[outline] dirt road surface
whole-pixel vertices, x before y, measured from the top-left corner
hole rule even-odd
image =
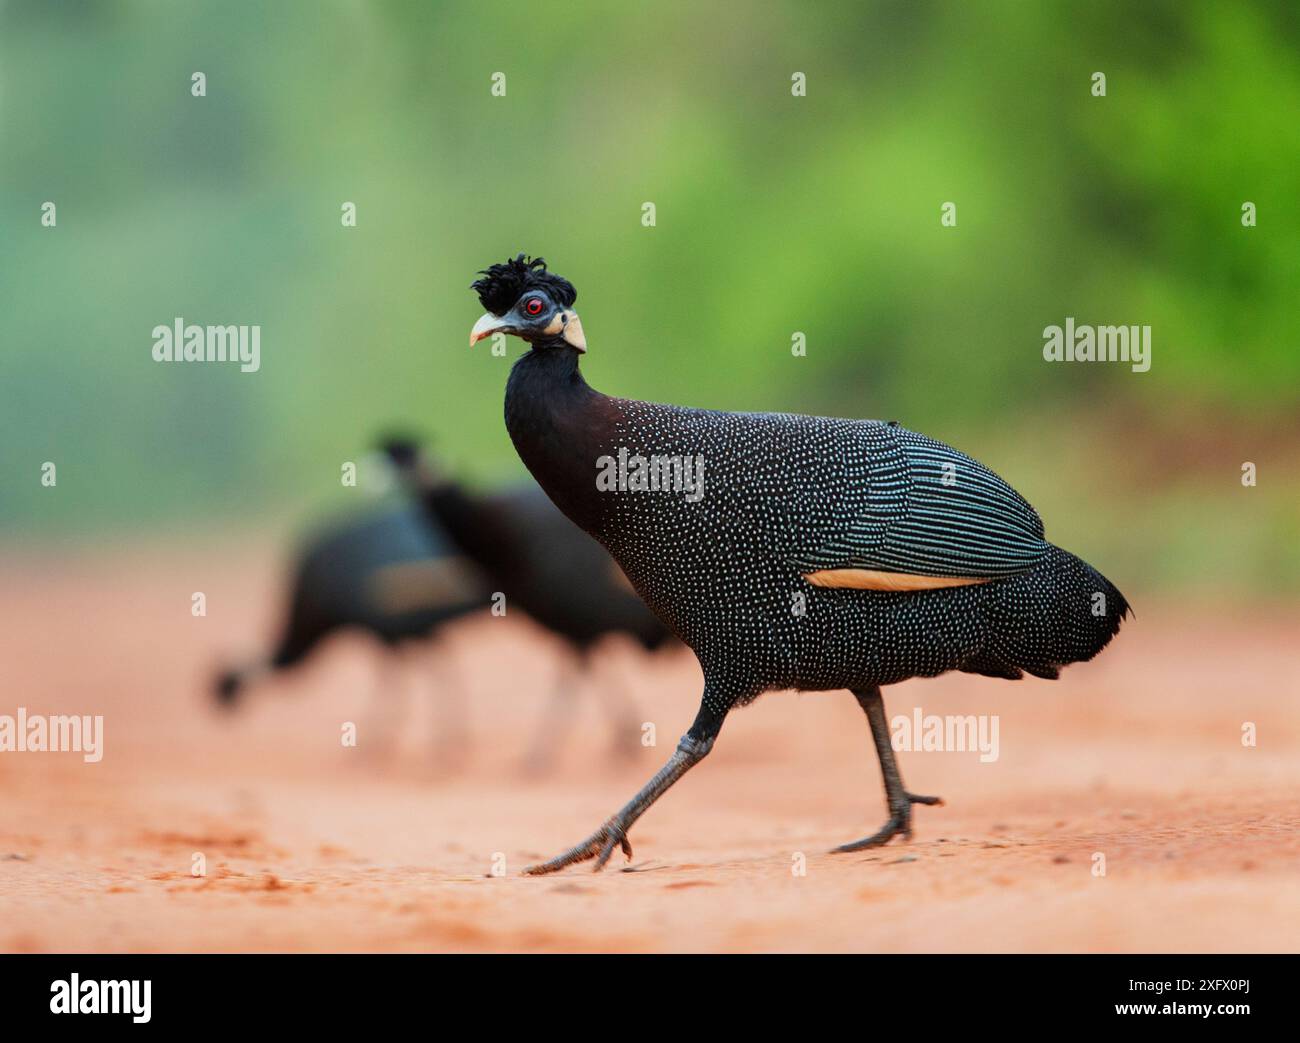
[[[689,653],[649,662],[628,648],[607,648],[601,674],[576,695],[574,727],[550,776],[530,778],[520,766],[558,668],[557,648],[521,620],[478,618],[459,626],[441,649],[422,650],[389,668],[366,641],[344,635],[296,675],[255,690],[240,714],[217,715],[205,686],[219,658],[264,646],[276,608],[278,571],[272,552],[225,555],[128,550],[4,558],[0,611],[4,669],[0,712],[103,714],[105,757],[93,764],[74,753],[0,753],[0,951],[1065,951],[1300,950],[1300,615],[1258,608],[1233,614],[1132,597],[1140,613],[1099,661],[1069,669],[1060,682],[1006,682],[956,675],[886,689],[889,715],[997,715],[998,759],[983,763],[978,752],[903,752],[899,758],[910,789],[944,796],[946,807],[916,809],[914,840],[859,854],[828,855],[828,848],[875,830],[885,818],[880,778],[864,718],[848,693],[772,693],[729,718],[713,753],[634,828],[632,873],[620,854],[600,876],[582,867],[539,879],[518,871],[584,838],[665,761],[696,709],[700,675]],[[603,689],[623,685],[657,742],[614,757]],[[454,741],[455,692],[463,704],[465,738]],[[207,617],[190,615],[192,592],[207,594]],[[342,745],[345,721],[358,725],[358,746]],[[1253,722],[1258,744],[1242,745],[1245,724]]]

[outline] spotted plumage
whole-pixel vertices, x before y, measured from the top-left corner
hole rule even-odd
[[[1017,679],[1022,671],[1054,678],[1062,665],[1092,657],[1111,637],[1127,606],[1119,592],[1094,570],[1044,540],[1042,523],[1027,503],[987,468],[954,450],[902,428],[881,423],[779,414],[735,414],[613,400],[617,418],[604,451],[703,457],[706,491],[694,505],[671,492],[612,492],[599,499],[594,533],[609,549],[647,602],[696,653],[705,672],[707,708],[719,715],[769,689],[821,690],[880,685],[957,670]],[[819,588],[804,579],[811,571],[852,567],[931,576],[980,577],[997,582],[911,592]]]
[[[553,333],[552,317],[573,303],[554,299],[540,279],[519,284],[512,269],[497,281],[493,268],[475,287],[490,310],[475,326],[475,337],[499,330],[521,336],[532,345],[511,370],[505,405],[506,426],[524,463],[560,508],[607,547],[647,603],[696,653],[705,676],[701,709],[673,759],[632,802],[575,849],[537,868],[541,873],[592,857],[602,866],[615,845],[628,850],[627,829],[655,798],[709,751],[728,711],[771,689],[852,689],[868,716],[884,774],[892,818],[884,830],[846,849],[855,850],[910,832],[910,803],[937,803],[905,792],[889,744],[879,686],[955,670],[1013,679],[1028,673],[1051,679],[1068,663],[1090,659],[1109,642],[1129,609],[1123,595],[1091,566],[1046,541],[1042,522],[1029,504],[992,471],[956,450],[891,422],[694,409],[608,397],[588,387],[580,372],[578,349]],[[602,460],[614,457],[702,460],[703,494],[693,498],[676,489],[600,488],[595,479]],[[819,585],[816,575],[841,569],[954,581],[936,589],[884,590]]]

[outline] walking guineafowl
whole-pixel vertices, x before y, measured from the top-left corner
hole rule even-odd
[[[382,447],[409,492],[419,501],[431,525],[445,534],[482,572],[494,591],[505,593],[508,602],[568,644],[580,673],[590,671],[594,646],[614,633],[628,636],[650,653],[672,642],[672,633],[632,590],[607,551],[566,518],[535,483],[487,495],[476,494],[445,475],[433,459],[409,438],[388,438]],[[528,760],[535,771],[552,759],[570,706],[574,677],[564,673],[552,697],[549,726],[542,729]],[[635,741],[639,723],[625,698],[615,702],[607,692],[606,708],[616,720],[616,749],[626,752]]]
[[[327,636],[349,627],[368,632],[390,647],[433,634],[444,624],[487,606],[487,593],[476,569],[447,538],[432,528],[418,507],[404,504],[331,525],[307,541],[293,571],[289,606],[278,643],[269,657],[248,666],[223,670],[213,685],[218,704],[231,708],[250,681],[267,673],[287,669],[303,661]]]
[[[1030,505],[995,474],[967,455],[893,423],[780,414],[727,413],[607,397],[588,386],[578,366],[586,345],[571,283],[522,255],[484,270],[472,286],[487,310],[470,331],[470,344],[499,331],[521,337],[531,347],[512,367],[505,395],[506,428],[522,460],[562,511],[610,550],[644,600],[697,655],[705,680],[699,712],[669,761],[632,800],[576,847],[525,872],[546,873],[593,858],[599,871],[617,846],[630,858],[629,830],[650,805],[709,752],[729,711],[772,689],[851,689],[867,716],[883,775],[889,819],[877,833],[835,850],[852,852],[911,835],[911,805],[941,803],[905,790],[891,745],[880,686],[955,670],[1015,680],[1025,672],[1054,679],[1062,666],[1094,657],[1115,635],[1129,608],[1121,593],[1091,566],[1046,541],[1041,521]]]

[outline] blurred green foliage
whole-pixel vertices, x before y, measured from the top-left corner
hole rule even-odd
[[[4,426],[0,522],[12,537],[182,531],[192,522],[250,524],[278,511],[310,512],[359,494],[339,486],[340,467],[393,427],[426,432],[460,471],[487,482],[522,473],[500,420],[507,360],[465,345],[478,305],[466,288],[476,270],[519,250],[543,254],[576,285],[589,344],[587,379],[607,392],[696,405],[891,418],[955,444],[999,470],[1041,509],[1053,539],[1093,559],[1122,586],[1199,585],[1282,592],[1300,589],[1300,356],[1296,343],[1300,253],[1300,8],[1295,4],[934,2],[701,4],[332,2],[220,3],[0,0],[0,413]],[[196,323],[260,323],[263,368],[154,364],[150,330],[179,316]],[[1043,362],[1042,329],[1069,316],[1081,323],[1152,325],[1153,368]],[[41,488],[39,466],[58,462],[58,489]],[[1241,487],[1244,460],[1259,465],[1259,488]],[[940,205],[956,202],[958,227],[940,227]],[[341,227],[342,202],[357,203],[358,227]],[[1258,206],[1258,228],[1241,226],[1242,202]],[[791,357],[792,332],[807,334],[807,358]],[[57,228],[39,224],[44,201],[57,203]],[[191,96],[192,72],[206,73],[207,97]],[[793,72],[807,74],[807,97],[791,96]],[[656,203],[657,226],[642,227],[643,202]],[[1107,75],[1106,97],[1090,93],[1094,71]],[[496,71],[507,74],[505,98],[489,92]]]

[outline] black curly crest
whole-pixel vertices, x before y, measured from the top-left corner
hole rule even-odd
[[[576,290],[568,280],[547,271],[545,259],[540,257],[529,259],[522,252],[514,258],[481,271],[482,277],[470,285],[478,295],[481,303],[486,310],[498,316],[507,313],[525,292],[531,289],[543,289],[562,307],[572,306],[576,300]]]

